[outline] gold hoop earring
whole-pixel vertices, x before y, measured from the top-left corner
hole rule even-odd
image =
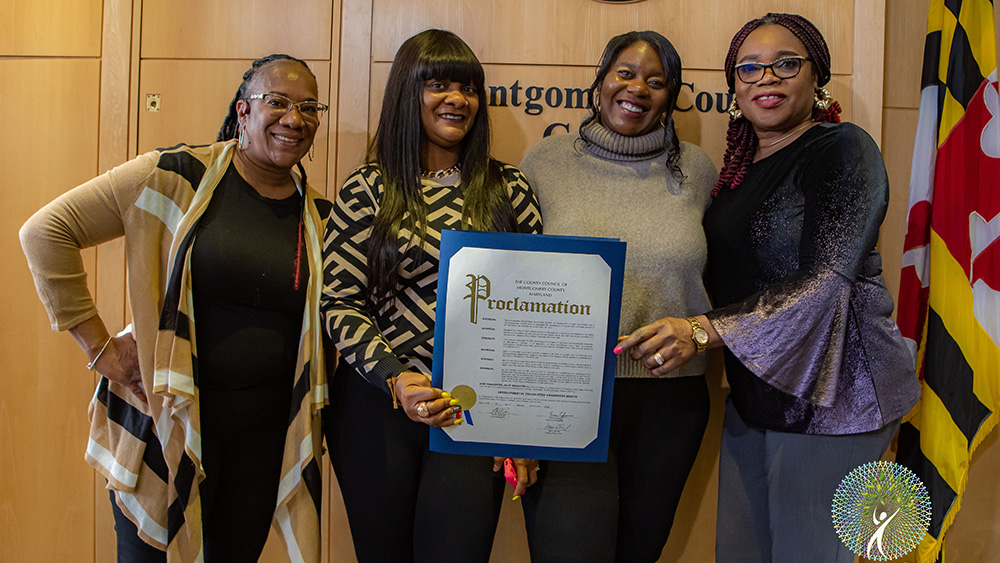
[[[600,95],[599,91],[593,94],[593,100],[595,112],[596,116],[599,118],[601,114],[600,99]]]
[[[308,157],[310,161],[313,161],[315,156],[315,144],[313,143],[310,147],[309,154],[308,152]]]
[[[667,114],[665,111],[661,116],[659,120],[662,127],[666,129],[667,123]]]
[[[814,94],[814,103],[816,108],[820,111],[827,111],[831,106],[834,101],[829,92],[824,88],[818,88]]]
[[[736,99],[734,98],[731,102],[727,111],[730,117],[730,119],[734,121],[739,119],[743,116],[742,112],[738,106]]]
[[[239,125],[238,128],[238,147],[241,149],[245,149],[246,145],[245,126]]]

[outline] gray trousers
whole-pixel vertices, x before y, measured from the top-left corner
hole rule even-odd
[[[728,563],[853,563],[854,555],[837,536],[832,521],[832,501],[837,487],[850,471],[867,462],[880,460],[899,427],[898,419],[881,429],[867,433],[835,436],[796,434],[762,429],[745,424],[727,398],[720,454],[718,512],[716,535],[716,561]]]

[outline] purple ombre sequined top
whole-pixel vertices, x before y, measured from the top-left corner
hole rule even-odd
[[[879,149],[868,134],[852,123],[816,125],[782,150],[753,164],[741,185],[735,190],[723,189],[703,219],[708,243],[707,285],[717,308],[706,314],[726,344],[725,363],[733,404],[745,422],[767,429],[808,434],[846,434],[876,430],[907,413],[920,396],[912,359],[891,316],[894,302],[881,277],[881,258],[875,247],[888,202],[888,181]]]

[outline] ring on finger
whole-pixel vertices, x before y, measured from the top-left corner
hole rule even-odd
[[[660,366],[662,366],[665,362],[664,358],[662,356],[658,351],[653,357],[654,361]]]
[[[419,417],[426,418],[430,415],[425,401],[420,401],[422,402],[417,403],[416,408],[417,413]]]

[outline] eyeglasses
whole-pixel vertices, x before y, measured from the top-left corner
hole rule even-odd
[[[735,66],[737,76],[743,83],[752,84],[762,79],[767,69],[771,69],[774,76],[780,79],[788,79],[793,78],[798,75],[801,69],[803,61],[811,60],[807,57],[799,56],[786,56],[778,59],[770,63],[762,63],[754,62],[742,63]]]
[[[323,113],[329,109],[328,105],[315,101],[305,101],[295,102],[283,95],[272,92],[250,95],[249,100],[259,99],[274,113],[283,115],[295,108],[304,120],[316,123],[322,118]]]

